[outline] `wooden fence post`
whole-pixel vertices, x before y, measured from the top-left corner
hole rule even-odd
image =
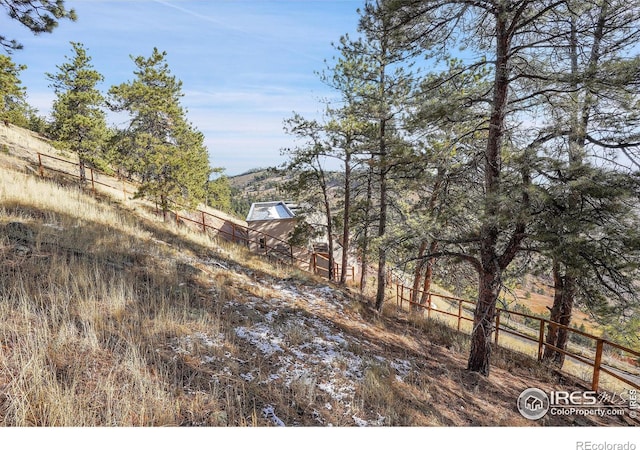
[[[428,318],[429,320],[431,316],[432,304],[432,296],[430,291],[427,295],[428,295],[428,309],[427,307],[428,314]]]
[[[203,233],[206,233],[206,222],[205,215],[204,211],[201,211],[202,223],[202,227]]]
[[[540,323],[539,331],[538,348],[538,361],[542,361],[543,350],[544,346],[544,334],[545,320],[541,318]]]
[[[95,196],[96,191],[94,177],[94,172],[93,168],[90,168],[90,172],[91,180],[92,190]]]
[[[598,339],[597,341],[595,358],[594,363],[594,368],[592,380],[592,391],[596,391],[598,390],[600,371],[601,362],[602,358],[603,348],[604,341],[602,339]]]
[[[37,156],[38,154],[39,172],[39,173],[41,177],[44,177],[44,174],[42,160],[41,155],[38,151]]]
[[[458,302],[459,302],[458,313],[458,318],[457,329],[459,332],[461,328],[462,310],[462,300],[459,299]]]
[[[501,313],[501,309],[497,309],[496,314],[495,337],[495,343],[496,347],[498,345],[500,324]]]

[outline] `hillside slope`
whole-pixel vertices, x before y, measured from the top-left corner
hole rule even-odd
[[[579,381],[549,370],[529,358],[499,349],[494,354],[494,366],[489,379],[465,371],[468,338],[434,322],[401,314],[392,305],[380,316],[357,296],[298,270],[274,266],[242,249],[211,240],[208,236],[160,220],[150,211],[114,198],[92,196],[60,179],[56,185],[39,179],[9,152],[0,156],[0,365],[0,425],[19,426],[451,426],[630,425],[628,418],[548,416],[534,423],[522,417],[515,407],[518,396],[525,388],[584,390]]]

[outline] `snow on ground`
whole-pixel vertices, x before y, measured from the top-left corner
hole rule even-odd
[[[344,294],[328,286],[323,287],[298,285],[291,281],[281,280],[274,284],[267,280],[243,280],[244,285],[262,289],[269,294],[262,298],[249,295],[223,304],[223,314],[236,316],[241,324],[232,328],[228,333],[233,335],[197,333],[175,340],[170,347],[178,354],[197,354],[204,364],[215,363],[225,376],[230,374],[232,363],[240,363],[241,367],[237,376],[246,382],[278,383],[287,388],[311,393],[320,391],[327,400],[318,409],[334,410],[338,407],[358,426],[383,426],[385,418],[374,412],[366,414],[374,418],[364,419],[362,411],[355,410],[357,388],[364,378],[367,369],[376,366],[386,366],[395,371],[396,379],[401,383],[411,370],[411,362],[399,359],[389,360],[383,356],[372,354],[373,345],[362,337],[347,336],[330,320],[323,318],[328,313],[345,314]],[[233,358],[230,352],[220,352],[225,342],[234,342],[250,349],[243,360]],[[263,416],[279,426],[285,426],[272,405],[268,405],[262,410]],[[355,348],[367,348],[366,357],[351,350]],[[315,411],[318,422],[325,425],[319,413]]]

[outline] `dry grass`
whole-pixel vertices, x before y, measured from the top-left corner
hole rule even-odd
[[[19,174],[3,173],[0,184],[0,198],[3,205],[0,222],[7,236],[0,242],[1,272],[0,338],[2,342],[2,422],[6,425],[80,426],[95,425],[179,425],[184,400],[174,394],[170,381],[178,379],[178,372],[163,360],[158,350],[168,339],[193,330],[215,328],[220,320],[215,313],[193,313],[193,302],[198,296],[198,288],[190,283],[184,269],[172,256],[173,249],[155,244],[153,233],[141,227],[135,219],[75,190],[47,184]],[[17,222],[22,236],[13,231]]]
[[[149,208],[143,210],[86,195],[79,190],[49,183],[6,169],[0,171],[0,426],[269,426],[279,424],[306,426],[389,426],[540,425],[524,420],[515,409],[515,398],[525,388],[559,386],[559,376],[534,362],[508,352],[497,352],[494,373],[486,380],[464,370],[469,338],[444,325],[398,313],[390,302],[381,314],[345,291],[325,286],[315,276],[278,266],[233,245],[217,242],[186,227],[159,221]],[[571,418],[555,418],[551,425],[573,424]],[[595,418],[586,425],[621,424]]]

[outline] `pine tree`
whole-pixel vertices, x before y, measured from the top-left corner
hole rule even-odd
[[[517,255],[531,246],[532,232],[544,206],[537,184],[550,173],[548,167],[568,162],[569,173],[577,175],[587,167],[573,152],[587,142],[611,149],[623,149],[637,131],[637,120],[619,120],[617,113],[622,104],[613,98],[626,99],[627,104],[636,106],[637,67],[628,60],[614,58],[603,67],[602,85],[619,86],[622,79],[631,79],[631,83],[612,97],[613,90],[603,91],[602,102],[596,101],[597,81],[578,88],[570,83],[577,80],[575,72],[560,82],[557,75],[572,60],[566,56],[574,31],[561,26],[561,21],[569,18],[582,2],[562,2],[523,0],[518,2],[447,0],[399,1],[385,2],[393,24],[408,34],[411,47],[421,46],[437,63],[448,57],[450,48],[464,48],[466,63],[441,82],[454,86],[464,76],[483,67],[492,75],[481,95],[464,91],[454,97],[457,103],[444,99],[440,124],[457,121],[461,111],[476,108],[476,119],[468,118],[469,132],[483,147],[469,153],[470,190],[480,194],[474,209],[460,209],[469,225],[450,239],[439,239],[442,249],[436,253],[467,261],[478,272],[478,301],[475,310],[468,369],[488,375],[497,300],[503,287],[504,278]],[[639,35],[633,18],[638,7],[620,4],[612,11],[620,22],[609,30],[602,28],[597,12],[598,6],[608,8],[614,2],[603,2],[578,15],[582,20],[575,34],[581,42],[588,36],[605,36],[601,43],[619,49]],[[588,121],[592,121],[595,112],[599,117],[596,133],[584,135],[580,129],[585,117],[582,113],[561,115],[556,108],[549,114],[560,123],[572,123],[570,129],[563,129],[560,134],[539,121],[547,113],[540,105],[562,99],[566,96],[575,96],[573,106],[584,101],[589,108]],[[574,190],[567,198],[568,212],[579,214],[579,201],[603,201],[608,197]],[[569,154],[541,154],[541,149],[558,147],[559,138],[567,139],[572,150]],[[607,286],[612,266],[600,266],[600,282]],[[579,226],[570,225],[571,230],[562,235],[569,241],[577,239]],[[625,185],[626,181],[603,176],[609,187]],[[575,183],[584,185],[589,177],[578,176],[565,184],[565,188]],[[586,57],[600,52],[596,46],[589,51],[580,46],[578,53]],[[590,254],[598,247],[586,246],[581,249]],[[619,248],[607,243],[612,250],[619,253]],[[604,227],[597,233],[607,233]],[[595,266],[605,261],[598,259]],[[574,278],[573,269],[568,274]]]
[[[370,159],[365,156],[367,152],[362,146],[373,131],[370,115],[363,99],[370,89],[369,77],[370,75],[364,41],[351,41],[347,35],[341,37],[339,45],[333,45],[341,53],[334,65],[321,74],[321,80],[339,93],[338,107],[328,104],[326,110],[327,122],[324,126],[331,149],[331,156],[339,160],[343,168],[342,191],[342,199],[339,206],[339,214],[342,224],[341,242],[342,250],[341,268],[339,278],[340,283],[346,283],[346,273],[351,246],[352,226],[354,222],[352,215],[355,203],[355,196],[353,175],[357,174],[358,169]],[[366,281],[366,262],[363,266],[362,290]],[[362,259],[366,261],[367,255],[361,254]]]
[[[26,89],[21,83],[20,76],[20,72],[27,68],[23,65],[16,65],[9,56],[4,55],[0,55],[0,93],[2,96],[2,101],[0,113],[0,119],[7,125],[11,123],[21,126],[26,125],[28,112],[29,108],[26,102]]]
[[[484,2],[423,0],[418,2],[406,1],[385,1],[386,10],[394,27],[404,31],[402,38],[413,48],[421,48],[438,63],[449,56],[449,49],[463,47],[468,53],[467,63],[442,82],[450,84],[475,71],[486,68],[492,76],[483,92],[465,97],[465,92],[455,96],[458,103],[442,102],[453,108],[443,112],[442,123],[457,119],[457,109],[476,108],[480,110],[466,133],[474,136],[479,148],[473,153],[469,152],[469,170],[475,177],[469,188],[481,194],[473,209],[465,212],[468,224],[455,239],[439,240],[442,249],[437,253],[466,261],[478,273],[478,299],[475,310],[468,369],[485,375],[489,374],[492,345],[491,336],[495,322],[496,304],[503,285],[503,274],[521,249],[526,238],[527,225],[531,218],[530,188],[532,180],[530,163],[532,151],[526,140],[529,136],[517,133],[509,119],[519,110],[531,104],[535,99],[519,88],[530,67],[519,63],[525,55],[544,52],[546,41],[541,42],[539,34],[554,3],[529,0],[518,2],[488,1]]]
[[[628,2],[612,1],[600,3],[567,2],[564,9],[559,9],[554,21],[558,29],[567,30],[558,39],[558,48],[552,71],[542,65],[538,73],[545,84],[553,86],[558,93],[544,103],[550,137],[545,147],[548,158],[541,172],[546,181],[542,185],[547,213],[540,222],[539,242],[552,262],[555,291],[550,320],[566,326],[571,323],[573,307],[578,306],[588,308],[593,316],[611,318],[610,310],[618,310],[618,321],[628,310],[629,304],[638,302],[633,287],[638,263],[637,214],[633,205],[638,199],[637,175],[627,168],[628,160],[620,151],[628,153],[637,145],[637,112],[638,96],[633,92],[639,81],[640,60],[633,49],[640,39],[640,33],[619,33],[620,30],[637,28],[640,18],[637,9],[629,7]],[[562,367],[565,355],[554,348],[565,350],[568,338],[566,329],[549,324],[544,358]]]
[[[283,168],[286,172],[293,175],[289,182],[285,185],[285,189],[296,197],[304,205],[307,213],[311,213],[315,210],[322,211],[326,223],[321,225],[325,228],[328,248],[328,278],[333,281],[335,264],[334,255],[334,206],[330,192],[330,177],[325,167],[327,157],[333,152],[326,138],[324,126],[314,120],[308,120],[297,113],[293,116],[285,121],[285,131],[294,136],[303,143],[300,147],[283,149],[282,153],[289,156],[289,160],[285,164]],[[312,226],[317,227],[322,224],[314,224]]]
[[[371,0],[366,2],[361,14],[358,30],[365,36],[362,41],[355,42],[345,47],[345,53],[355,64],[355,72],[351,76],[359,76],[364,85],[359,87],[354,100],[359,104],[358,111],[359,120],[370,124],[370,135],[363,145],[369,149],[368,158],[374,177],[371,187],[372,199],[376,198],[375,216],[377,220],[377,229],[375,241],[377,249],[377,282],[375,308],[380,311],[385,300],[387,289],[387,265],[388,253],[394,243],[388,239],[388,226],[392,221],[393,182],[397,173],[405,170],[411,163],[407,158],[408,147],[401,133],[403,111],[412,92],[414,79],[409,71],[412,66],[410,61],[411,51],[407,52],[403,32],[386,12],[384,0]]]
[[[120,132],[119,149],[119,159],[125,162],[126,169],[140,179],[141,185],[137,195],[155,199],[166,214],[172,204],[191,208],[205,199],[206,187],[211,171],[203,135],[187,121],[185,111],[180,104],[182,83],[171,74],[166,59],[166,53],[154,48],[152,55],[148,58],[140,56],[132,58],[136,66],[135,80],[112,87],[109,92],[109,104],[113,111],[129,113],[131,119],[127,129]]]
[[[91,60],[82,44],[77,42],[71,42],[73,53],[72,57],[66,57],[67,61],[59,66],[57,74],[46,74],[57,97],[53,104],[52,113],[52,121],[49,128],[49,132],[56,143],[57,147],[71,151],[78,155],[80,166],[80,178],[85,181],[85,165],[88,163],[94,166],[104,168],[104,145],[107,133],[106,116],[103,109],[104,99],[97,86],[103,80],[103,76],[92,67]]]
[[[210,207],[226,212],[232,212],[231,198],[232,200],[231,186],[228,177],[223,174],[223,168],[216,168],[212,170],[212,174],[217,174],[218,176],[208,181],[206,185],[206,193],[205,204]]]
[[[72,9],[67,10],[64,4],[64,0],[7,0],[0,3],[5,9],[10,18],[19,22],[30,30],[35,34],[50,33],[57,27],[60,19],[76,20],[76,12]],[[18,50],[24,47],[15,40],[9,40],[5,35],[0,35],[0,44],[6,51],[10,53],[14,50]]]

